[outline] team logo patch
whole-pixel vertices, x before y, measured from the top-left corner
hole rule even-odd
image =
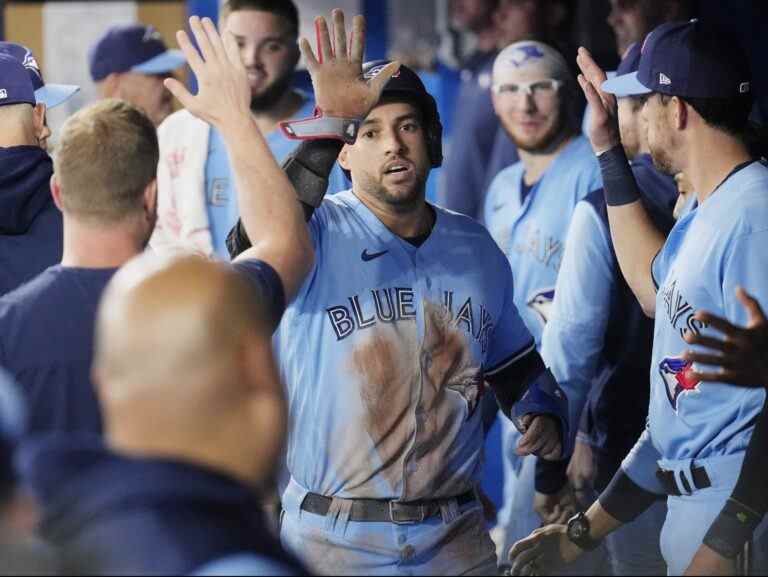
[[[556,289],[552,288],[540,290],[534,293],[528,301],[528,306],[539,316],[539,320],[545,325],[550,317]]]
[[[158,41],[162,41],[162,37],[159,31],[151,26],[146,29],[142,39],[142,42]]]
[[[41,74],[39,65],[32,53],[28,49],[22,63],[25,68],[34,72],[38,77],[42,79],[42,74]]]
[[[659,73],[659,84],[662,85],[670,85],[672,84],[672,80],[667,76],[663,73]]]
[[[0,89],[0,100],[4,100],[8,98],[7,90],[5,89]]]
[[[514,67],[519,68],[531,60],[537,60],[545,57],[545,55],[540,48],[534,45],[528,45],[518,48],[512,55],[509,61]]]
[[[681,396],[698,392],[700,382],[692,377],[693,368],[693,364],[678,357],[667,357],[660,363],[659,368],[660,373],[665,383],[669,401],[676,412],[678,407],[678,402]]]

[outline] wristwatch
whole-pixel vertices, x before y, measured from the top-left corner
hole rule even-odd
[[[595,549],[600,545],[600,541],[596,541],[590,537],[591,527],[590,522],[585,513],[580,512],[568,521],[567,528],[567,536],[569,540],[580,548],[585,551],[591,551]]]

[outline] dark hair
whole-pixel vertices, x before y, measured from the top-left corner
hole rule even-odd
[[[744,139],[753,103],[751,96],[747,94],[726,98],[706,98],[678,97],[696,111],[708,125],[736,137]],[[662,104],[666,106],[673,97],[669,95],[660,94]]]
[[[293,32],[298,36],[299,28],[299,15],[298,10],[295,4],[292,0],[225,0],[222,9],[222,15],[227,15],[237,11],[250,10],[261,11],[271,13],[281,17],[288,22]]]

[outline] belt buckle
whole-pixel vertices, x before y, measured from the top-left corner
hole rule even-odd
[[[412,506],[410,507],[417,507],[419,512],[418,516],[403,515],[401,510],[399,514],[395,505],[401,505],[394,501],[389,501],[389,507],[390,519],[393,524],[400,525],[415,525],[424,522],[426,515],[426,509],[424,505]]]

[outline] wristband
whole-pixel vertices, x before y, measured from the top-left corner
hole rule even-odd
[[[711,526],[704,540],[704,544],[719,554],[729,559],[735,559],[743,550],[746,543],[751,539],[754,532],[763,518],[752,510],[733,499],[729,499],[718,517]]]
[[[280,127],[286,137],[293,140],[340,140],[348,144],[354,144],[356,140],[361,121],[361,119],[326,116],[320,108],[316,108],[314,117],[302,120],[281,122]]]
[[[597,156],[602,174],[605,198],[608,206],[620,206],[633,203],[641,199],[633,173],[625,152],[621,144]]]

